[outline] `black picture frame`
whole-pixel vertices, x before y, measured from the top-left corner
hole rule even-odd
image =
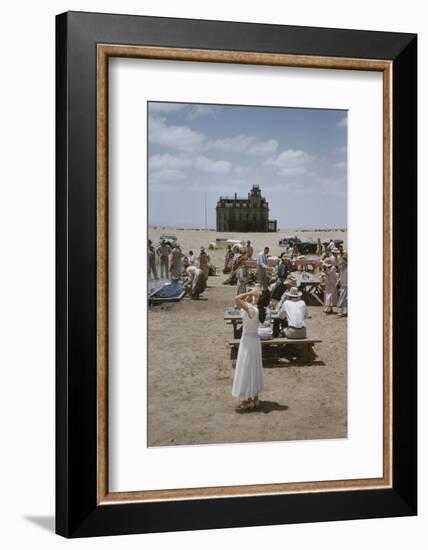
[[[417,35],[410,34],[303,27],[73,12],[57,15],[56,25],[56,533],[66,537],[77,537],[326,521],[415,515],[417,511],[417,309],[415,265],[401,259],[417,257]],[[97,265],[96,182],[97,162],[96,47],[99,43],[269,53],[392,61],[392,135],[392,266],[392,325],[393,479],[391,488],[331,491],[224,498],[97,504],[97,346],[96,283]],[[407,297],[409,287],[412,291],[412,301]]]

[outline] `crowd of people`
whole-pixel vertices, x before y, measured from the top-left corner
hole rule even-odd
[[[259,395],[263,388],[263,366],[261,344],[261,339],[283,336],[290,339],[303,339],[307,337],[305,321],[307,317],[307,308],[293,271],[292,260],[285,252],[280,257],[272,277],[268,277],[269,263],[269,247],[265,247],[257,255],[256,266],[258,282],[254,288],[247,290],[246,281],[246,269],[247,255],[245,250],[241,250],[234,267],[237,280],[235,303],[241,312],[243,322],[231,394],[240,401],[236,408],[236,412],[244,412],[258,409],[260,405]],[[331,240],[318,257],[316,274],[319,278],[319,283],[324,289],[324,312],[329,315],[337,305],[339,309],[338,317],[347,316],[347,276],[348,254]]]
[[[159,281],[158,265],[160,269],[160,278],[170,280],[182,280],[185,289],[193,299],[198,299],[206,288],[210,269],[210,258],[203,246],[201,247],[198,256],[191,250],[186,254],[183,253],[181,247],[178,243],[171,244],[163,239],[156,248],[152,241],[148,239],[148,256],[147,260],[148,272],[148,280]]]
[[[294,248],[285,251],[278,257],[270,255],[270,250],[267,245],[255,255],[251,241],[228,246],[225,253],[224,273],[231,271],[236,281],[235,307],[240,310],[243,322],[231,394],[241,400],[237,407],[237,412],[255,409],[259,406],[259,394],[263,388],[263,368],[261,346],[261,339],[283,337],[295,340],[307,338],[306,322],[307,309],[296,271],[309,268],[323,290],[323,311],[328,315],[338,308],[338,317],[347,316],[347,276],[348,256],[341,245],[331,241],[322,245],[318,238],[317,253],[308,266],[297,262],[300,257]],[[181,280],[190,297],[197,300],[205,290],[210,270],[210,258],[203,246],[197,255],[191,250],[185,255],[178,243],[171,244],[163,239],[156,248],[149,239],[148,244],[148,278],[159,281],[158,268],[162,279]]]

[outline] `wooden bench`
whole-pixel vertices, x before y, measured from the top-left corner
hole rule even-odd
[[[323,342],[321,341],[323,340],[315,338],[293,339],[283,337],[281,338],[261,339],[262,352],[265,351],[277,351],[279,352],[291,346],[297,350],[301,358],[304,362],[311,363],[317,356],[313,348],[314,344]],[[231,358],[234,367],[237,356],[239,345],[241,340],[239,339],[234,339],[227,342],[231,350]]]

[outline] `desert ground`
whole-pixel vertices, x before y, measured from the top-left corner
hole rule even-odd
[[[154,306],[149,309],[148,422],[148,446],[163,446],[345,438],[347,434],[347,318],[323,314],[321,306],[308,306],[309,317],[306,321],[308,337],[320,338],[323,342],[315,345],[317,359],[310,365],[279,358],[264,361],[264,392],[260,395],[261,405],[260,410],[239,414],[235,412],[236,400],[231,394],[234,371],[227,342],[233,337],[232,327],[223,320],[224,308],[234,305],[235,287],[221,284],[228,275],[223,275],[224,250],[208,251],[213,264],[217,266],[217,276],[208,278],[208,288],[198,301],[186,297],[172,307]],[[185,254],[191,249],[197,254],[201,245],[206,247],[217,238],[251,239],[256,255],[265,245],[270,246],[272,255],[278,255],[282,250],[278,244],[279,239],[287,234],[297,234],[300,238],[343,239],[346,250],[347,234],[343,231],[303,231],[288,229],[275,233],[239,234],[200,230],[183,230],[167,228],[149,228],[149,238],[157,243],[162,233],[175,234]]]

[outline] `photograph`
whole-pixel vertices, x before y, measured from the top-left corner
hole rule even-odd
[[[148,340],[147,393],[148,411],[147,442],[149,447],[337,439],[347,438],[347,355],[348,275],[347,111],[267,105],[236,105],[166,102],[147,101],[147,149],[148,213],[147,264]]]

